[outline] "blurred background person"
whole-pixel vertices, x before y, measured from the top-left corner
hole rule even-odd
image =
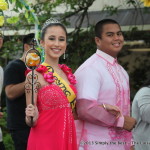
[[[7,117],[7,126],[9,130],[14,143],[15,149],[16,150],[26,150],[27,142],[30,129],[29,126],[26,125],[25,120],[25,109],[26,105],[25,90],[24,88],[25,84],[25,76],[26,66],[24,61],[26,53],[32,46],[32,42],[34,38],[34,34],[32,33],[29,34],[24,36],[23,41],[23,54],[21,58],[11,61],[6,67],[4,73],[4,85],[6,96]]]
[[[137,121],[137,123],[134,129],[133,130],[133,135],[135,150],[150,150],[150,116],[149,118],[150,112],[150,75],[149,73],[149,78],[143,86],[136,94],[133,101],[132,106],[132,115]]]

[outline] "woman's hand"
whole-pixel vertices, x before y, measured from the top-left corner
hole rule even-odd
[[[33,116],[33,124],[35,125],[36,122],[38,118],[39,113],[38,112],[37,106],[35,106],[31,104],[29,104],[26,108],[25,112],[26,116],[26,121],[29,126],[31,125],[31,119]]]
[[[117,117],[117,118],[121,116],[122,116],[121,112],[119,108],[119,107],[108,104],[104,104],[104,102],[102,105],[105,110],[106,110]]]

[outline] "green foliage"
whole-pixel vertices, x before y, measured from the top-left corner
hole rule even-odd
[[[8,130],[6,127],[6,118],[7,116],[5,108],[4,110],[3,108],[4,114],[3,118],[0,119],[0,127],[2,128],[3,136],[3,140],[6,150],[14,150],[13,142]]]
[[[127,0],[127,4],[130,6],[131,5],[135,5],[136,4],[136,0]]]
[[[69,35],[69,39],[68,44],[69,42],[67,49],[68,59],[67,57],[66,63],[72,68],[74,69],[72,70],[76,70],[79,66],[81,64],[89,57],[95,52],[96,48],[95,44],[94,39],[93,27],[89,28],[89,29],[85,31],[81,30],[80,32],[76,31]]]
[[[10,18],[7,18],[7,23],[11,24],[15,24],[19,21],[19,17],[14,16]]]
[[[20,57],[19,53],[21,53],[23,51],[21,37],[19,35],[15,35],[12,37],[8,37],[4,39],[4,44],[2,50],[0,52],[0,64],[4,67],[8,61],[13,59],[18,56],[18,58]]]
[[[118,10],[119,6],[117,7],[106,5],[105,5],[103,9],[103,11],[107,11],[109,16],[111,16],[118,13]]]

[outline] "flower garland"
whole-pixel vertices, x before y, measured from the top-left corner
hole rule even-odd
[[[42,65],[41,65],[35,70],[40,73],[41,73],[46,81],[51,84],[55,81],[55,77],[53,76],[53,72],[48,72],[47,73],[48,69],[46,66]],[[59,64],[59,67],[63,70],[67,77],[69,81],[72,85],[76,84],[75,76],[73,74],[71,68],[70,69],[67,65],[63,64]],[[25,75],[27,75],[31,70],[27,68],[26,72],[25,70]]]
[[[67,77],[71,84],[75,85],[76,84],[76,80],[75,77],[72,72],[71,67],[70,69],[67,65],[63,64],[59,64],[59,67],[64,71],[67,76]]]
[[[52,72],[47,72],[48,70],[46,66],[41,65],[35,70],[43,75],[44,78],[48,83],[52,84],[55,81],[55,79]],[[47,72],[47,73],[46,73]]]

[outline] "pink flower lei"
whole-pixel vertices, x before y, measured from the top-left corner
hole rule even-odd
[[[76,81],[75,77],[72,72],[71,67],[70,69],[67,65],[63,64],[59,64],[59,66],[65,73],[70,83],[74,85],[75,83],[76,85]]]
[[[47,72],[48,71],[48,68],[46,66],[43,65],[41,65],[36,69],[36,71],[41,73],[43,75],[44,78],[48,83],[52,84],[55,80],[54,76],[53,76],[53,72]],[[47,72],[47,73],[46,72]]]
[[[40,73],[41,73],[46,81],[51,84],[55,81],[55,77],[53,76],[53,72],[48,72],[47,73],[48,69],[46,66],[42,65],[41,65],[35,70]],[[75,84],[76,84],[75,76],[72,74],[72,72],[71,68],[70,68],[64,64],[59,64],[59,67],[63,70],[67,77],[70,83],[74,85]],[[26,75],[32,70],[28,69],[25,71],[25,75]]]

